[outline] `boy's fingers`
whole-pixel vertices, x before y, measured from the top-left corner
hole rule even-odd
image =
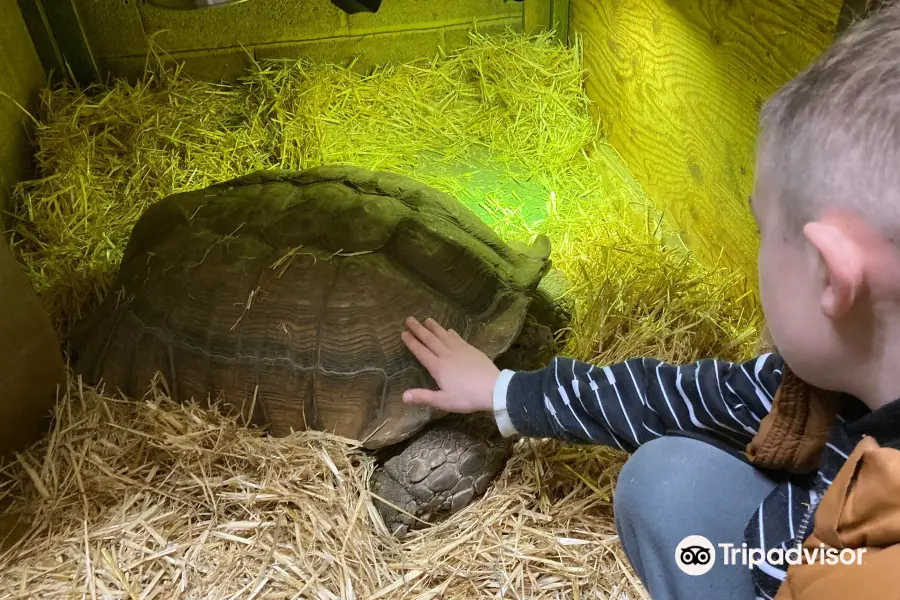
[[[440,340],[446,344],[451,337],[448,331],[444,328],[432,318],[429,318],[424,321],[424,326]]]
[[[431,390],[425,389],[411,389],[406,391],[405,391],[402,397],[403,401],[408,404],[421,405],[428,405],[431,398]]]
[[[428,389],[410,389],[403,393],[403,401],[408,404],[415,405],[427,406],[448,412],[455,412],[450,404],[449,398],[444,391],[436,391]]]
[[[424,367],[434,376],[433,370],[437,367],[437,356],[427,347],[423,344],[410,332],[405,331],[400,334],[402,340],[413,354]]]
[[[449,340],[448,338],[448,345],[452,344],[457,345],[461,343],[467,343],[463,339],[453,328],[448,331]]]
[[[414,317],[409,317],[406,321],[406,325],[415,337],[427,348],[437,356],[446,348],[443,342],[431,331],[420,323]]]

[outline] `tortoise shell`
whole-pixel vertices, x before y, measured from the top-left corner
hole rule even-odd
[[[364,447],[378,448],[407,439],[438,415],[428,408],[405,406],[400,397],[408,387],[435,387],[433,380],[400,340],[406,317],[433,318],[494,359],[508,348],[520,332],[531,298],[549,266],[549,241],[541,236],[530,246],[505,243],[470,210],[450,196],[405,176],[350,167],[327,166],[301,171],[262,171],[202,189],[168,196],[148,208],[135,224],[119,267],[115,289],[82,325],[69,344],[76,370],[91,383],[102,383],[132,398],[146,394],[158,373],[171,396],[179,401],[212,399],[241,412],[249,422],[267,426],[274,436],[305,429],[323,430],[363,442]]]

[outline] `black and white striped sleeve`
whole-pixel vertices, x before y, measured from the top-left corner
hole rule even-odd
[[[528,372],[503,371],[494,389],[494,413],[500,431],[507,436],[549,437],[575,443],[604,444],[631,452],[644,443],[672,432],[697,433],[717,438],[742,449],[758,431],[760,420],[770,411],[773,398],[781,379],[783,359],[775,354],[765,354],[743,363],[706,359],[683,365],[673,365],[649,358],[636,358],[602,368],[560,356],[544,369]]]

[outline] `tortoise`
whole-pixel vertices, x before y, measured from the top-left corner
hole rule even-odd
[[[570,308],[557,299],[561,276],[551,268],[549,240],[539,235],[532,244],[506,243],[468,208],[451,196],[406,176],[351,166],[329,165],[299,171],[265,170],[161,199],[144,211],[133,228],[121,260],[113,290],[73,331],[68,344],[73,367],[86,381],[134,398],[144,395],[159,376],[174,401],[216,402],[277,437],[306,429],[321,430],[361,442],[379,461],[371,483],[382,520],[396,537],[459,510],[484,493],[511,455],[512,441],[500,437],[491,415],[446,415],[429,408],[405,405],[400,397],[407,388],[437,386],[400,339],[406,317],[431,318],[456,332],[504,368],[531,369],[546,363],[555,351],[554,335],[567,321]]]

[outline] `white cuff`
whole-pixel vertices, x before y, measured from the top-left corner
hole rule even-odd
[[[507,392],[509,383],[515,372],[508,370],[502,370],[495,384],[493,395],[493,405],[495,420],[500,433],[505,437],[510,437],[518,434],[512,423],[507,411]]]

